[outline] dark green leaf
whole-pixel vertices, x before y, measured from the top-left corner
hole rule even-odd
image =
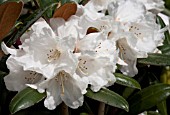
[[[146,115],[164,115],[162,114],[157,113],[159,112],[153,111],[148,111],[147,110]]]
[[[170,35],[168,31],[167,31],[163,34],[165,35],[165,39],[163,44],[170,44]],[[161,28],[164,28],[166,26],[164,22],[160,16],[157,16],[157,23],[161,25]]]
[[[170,94],[170,85],[166,84],[155,84],[157,85],[153,85],[148,87],[144,89],[143,89],[134,95],[129,99],[130,110],[128,114],[132,115],[135,114],[135,115],[144,111],[156,105],[167,98]]]
[[[57,4],[50,4],[52,5],[48,6],[42,10],[40,9],[36,11],[25,20],[24,21],[23,25],[20,27],[15,36],[9,39],[6,43],[9,47],[10,46],[20,37],[21,37],[24,32],[35,22],[44,14],[47,10]]]
[[[78,3],[79,3],[83,0],[61,0],[61,4],[66,4],[64,3],[73,2],[71,1]]]
[[[127,111],[128,111],[128,104],[126,100],[121,96],[114,92],[107,89],[101,89],[101,90],[97,92],[93,92],[92,90],[88,89],[88,93],[87,91],[86,96],[92,99],[97,100],[101,102],[103,102],[109,105],[123,109]]]
[[[58,3],[58,0],[38,0],[38,2],[40,6],[41,9],[43,9],[50,5],[54,3]],[[49,18],[51,18],[55,9],[55,7],[52,7],[48,9],[45,13],[45,15]]]
[[[148,65],[164,66],[166,66],[170,65],[170,55],[158,54],[148,54],[148,58],[144,58],[138,59],[138,63],[140,63]]]
[[[30,89],[29,87],[25,89],[18,93],[12,100],[9,106],[10,111],[12,114],[16,112],[29,107],[37,103],[46,97],[47,96],[43,93],[38,93],[37,90],[35,90],[31,88]]]
[[[165,4],[166,8],[170,9],[170,0],[164,0],[165,2]]]
[[[123,92],[122,96],[126,99],[136,90],[134,88],[126,87],[124,91]]]
[[[129,76],[128,76],[118,73],[113,74],[115,75],[116,79],[116,83],[122,85],[129,87],[140,89],[141,89],[140,84],[134,79]]]
[[[161,50],[162,54],[170,55],[170,45],[165,45],[157,47]]]
[[[166,101],[162,101],[161,103],[157,104],[157,107],[159,111],[161,114],[162,115],[168,115],[167,110]]]
[[[70,0],[78,3],[79,3],[83,0]]]
[[[5,2],[17,2],[22,0],[0,0],[0,4],[1,4]]]

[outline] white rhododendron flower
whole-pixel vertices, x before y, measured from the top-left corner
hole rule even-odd
[[[143,52],[152,53],[156,50],[157,50],[157,46],[162,45],[162,43],[164,39],[164,31],[167,29],[160,29],[160,26],[155,22],[155,18],[154,15],[153,15],[149,13],[150,14],[147,14],[143,20],[136,22],[129,23],[128,27],[128,31],[133,34],[135,39],[137,39],[136,48]]]
[[[10,73],[4,78],[5,84],[8,90],[15,91],[20,91],[27,87],[26,84],[34,84],[38,83],[43,80],[45,79],[42,74],[40,74],[36,72],[27,70],[28,71],[24,71],[22,66],[18,65],[16,61],[13,58],[9,57],[6,62],[7,66],[10,71]]]
[[[32,27],[33,32],[34,33],[30,34],[29,38],[25,39],[25,41],[19,46],[20,48],[19,50],[23,49],[21,50],[25,51],[26,55],[16,56],[18,55],[11,55],[18,63],[24,67],[24,70],[28,70],[35,71],[42,74],[48,78],[51,77],[55,76],[60,70],[64,70],[67,72],[69,72],[74,71],[78,62],[78,61],[74,55],[72,53],[74,49],[75,40],[76,39],[71,36],[65,37],[66,38],[61,38],[58,36],[56,36],[52,29],[49,26],[44,20],[41,19],[35,23]],[[18,50],[17,48],[16,51],[18,51]],[[50,72],[49,70],[50,68]]]
[[[31,34],[27,34],[24,38],[22,45],[19,46],[20,49],[12,49],[7,47],[3,42],[2,47],[2,48],[6,53],[10,53],[11,54],[10,58],[15,61],[18,65],[16,65],[19,69],[16,74],[24,73],[20,75],[24,75],[23,80],[24,78],[29,82],[23,82],[22,85],[26,84],[34,89],[36,85],[38,90],[41,85],[40,89],[44,88],[44,92],[46,90],[47,94],[47,98],[44,103],[45,103],[45,107],[49,109],[54,109],[62,100],[69,106],[73,108],[76,108],[82,105],[83,101],[83,94],[86,93],[86,89],[88,84],[88,80],[86,80],[87,82],[82,81],[74,71],[75,71],[77,66],[78,60],[74,54],[73,55],[73,51],[75,47],[75,39],[71,36],[66,36],[65,38],[61,38],[54,33],[44,20],[40,19],[32,26],[32,29]],[[36,84],[31,84],[35,82],[31,82],[35,79],[35,76],[29,76],[30,73],[34,75],[34,74],[37,75],[37,71],[38,72],[46,78],[46,80]],[[10,73],[5,79],[6,84],[9,84],[13,78]],[[56,96],[57,93],[61,94],[65,93],[64,94],[63,96]],[[19,81],[23,79],[19,79],[19,75],[17,80],[16,78],[16,82],[21,82]],[[16,87],[20,87],[18,86],[13,85],[14,90],[18,90],[14,88]],[[52,87],[47,87],[50,83]],[[11,72],[14,71],[9,68]],[[11,67],[10,62],[9,67]],[[42,84],[46,84],[45,86]],[[36,70],[33,72],[31,71]],[[69,82],[64,82],[67,81]],[[74,92],[76,91],[77,93]]]
[[[79,57],[79,61],[77,70],[77,74],[81,76],[82,77],[87,77],[89,81],[89,85],[90,83],[91,85],[92,90],[96,92],[96,91],[101,90],[99,89],[105,86],[113,85],[113,84],[116,80],[114,75],[112,74],[116,71],[113,71],[117,68],[115,68],[116,64],[110,62],[109,58],[105,57],[95,57],[95,54],[91,55],[93,54],[89,55],[88,53],[85,53],[85,54]]]
[[[58,73],[53,78],[47,79],[43,81],[37,85],[27,85],[33,88],[38,90],[41,93],[45,92],[46,90],[47,96],[44,102],[45,107],[46,107],[51,110],[55,109],[57,105],[58,105],[63,101],[68,106],[72,108],[77,108],[83,104],[83,99],[84,101],[83,94],[87,93],[86,92],[86,89],[88,84],[88,80],[87,79],[83,79],[79,77],[76,73],[72,74],[69,74],[63,70]]]
[[[153,53],[158,51],[157,47],[161,45],[164,39],[164,31],[167,29],[160,29],[160,27],[156,22],[155,14],[153,14],[145,9],[145,6],[138,1],[130,0],[120,0],[122,1],[117,1],[109,5],[108,9],[110,14],[116,22],[119,22],[121,26],[121,32],[122,33],[118,32],[120,34],[116,35],[117,33],[112,34],[112,32],[110,32],[110,36],[109,37],[115,41],[117,41],[118,47],[120,50],[120,58],[125,61],[128,65],[127,66],[125,65],[121,67],[121,71],[125,74],[132,76],[136,75],[138,72],[136,66],[137,57],[138,58],[145,58],[147,57],[147,53]],[[121,43],[121,48],[120,46]]]

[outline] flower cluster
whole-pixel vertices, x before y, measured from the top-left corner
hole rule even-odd
[[[92,91],[97,92],[103,87],[107,87],[113,85],[116,80],[114,73],[118,68],[124,75],[135,76],[138,72],[136,65],[137,61],[137,58],[146,58],[149,53],[155,53],[159,52],[157,46],[162,45],[165,29],[160,29],[160,27],[155,20],[156,13],[162,10],[164,2],[160,0],[91,0],[84,6],[77,4],[77,12],[66,20],[62,18],[51,18],[49,24],[42,18],[35,22],[32,26],[20,39],[22,44],[19,45],[19,49],[8,48],[3,42],[1,46],[3,50],[6,54],[11,54],[6,63],[10,72],[4,79],[7,89],[14,91],[20,91],[26,87],[30,87],[37,90],[41,93],[46,92],[47,96],[44,102],[44,106],[51,110],[56,108],[62,101],[71,108],[77,108],[83,104],[83,95],[87,92],[86,90],[89,84]]]

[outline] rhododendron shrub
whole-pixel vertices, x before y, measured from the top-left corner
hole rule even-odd
[[[169,101],[168,99],[170,92],[169,78],[170,54],[170,43],[169,24],[164,22],[164,17],[159,17],[163,15],[168,19],[169,10],[164,7],[164,1],[160,0],[82,0],[62,1],[34,0],[32,1],[12,1],[14,2],[5,1],[0,4],[0,19],[1,59],[0,61],[1,65],[0,70],[1,80],[0,84],[2,87],[0,90],[2,94],[0,108],[0,113],[5,114],[15,114],[19,113],[24,114],[69,114],[96,114],[100,115],[121,114],[142,114],[151,112],[159,114],[168,114]],[[14,16],[10,22],[13,14]]]

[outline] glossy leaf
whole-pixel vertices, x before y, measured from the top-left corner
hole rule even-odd
[[[37,90],[33,89],[28,87],[29,88],[27,88],[23,90],[17,94],[16,95],[12,100],[9,106],[10,111],[12,114],[16,112],[29,107],[32,106],[40,101],[46,97],[47,96],[43,93],[38,93]]]
[[[25,31],[35,22],[44,14],[47,10],[57,4],[54,4],[56,3],[52,4],[49,6],[48,6],[42,10],[40,9],[36,11],[32,14],[25,20],[24,21],[23,25],[20,27],[15,36],[11,38],[8,40],[7,40],[6,44],[9,46],[11,46],[18,38],[22,36],[22,33],[23,35]]]
[[[57,11],[54,12],[53,18],[57,18],[58,17],[62,18],[66,20],[71,16],[75,14],[77,10],[77,5],[74,3],[67,3],[63,5],[59,8],[55,10]]]
[[[157,104],[157,107],[158,109],[161,114],[162,115],[168,115],[167,110],[167,108],[166,101],[162,101],[161,103]]]
[[[165,45],[165,44],[162,46],[157,47],[161,50],[162,54],[170,55],[170,45]]]
[[[169,31],[167,31],[163,34],[165,35],[165,39],[163,44],[166,45],[166,44],[170,44],[170,36]],[[160,16],[157,16],[157,24],[158,22],[161,26],[161,28],[164,28],[166,26],[164,22]]]
[[[79,3],[83,0],[71,0],[69,1],[73,1]]]
[[[38,0],[38,2],[40,6],[41,9],[43,9],[50,5],[54,3],[58,3],[58,0]],[[51,18],[53,14],[53,12],[55,8],[53,7],[49,8],[45,13],[45,15],[49,18]]]
[[[20,15],[23,5],[23,2],[7,2],[5,3],[0,5],[0,40],[1,40],[9,33],[11,29],[15,24],[16,21]]]
[[[105,88],[101,89],[101,90],[97,92],[93,92],[92,90],[88,89],[88,93],[87,91],[86,96],[90,98],[98,101],[103,102],[109,105],[123,109],[127,111],[128,111],[129,108],[128,105],[127,101],[121,96],[114,92],[108,89],[104,89]]]
[[[122,96],[126,99],[136,90],[134,88],[126,87],[124,91],[123,92]]]
[[[5,2],[19,2],[21,0],[0,0],[0,4],[1,4]],[[26,0],[22,0],[24,1]]]
[[[75,2],[79,3],[83,0],[61,0],[61,4],[64,4],[72,1]]]
[[[138,63],[140,63],[148,65],[164,66],[166,66],[170,65],[170,55],[160,54],[148,54],[148,56],[149,57],[145,58],[138,59]]]
[[[169,96],[170,96],[170,85],[166,84],[155,84],[157,85],[153,85],[148,87],[144,89],[143,89],[134,95],[129,99],[130,110],[128,114],[133,115],[135,115],[144,111],[152,107],[157,105],[159,103],[163,101]]]
[[[129,87],[140,89],[141,89],[140,84],[134,79],[129,76],[128,76],[118,73],[113,74],[115,75],[116,79],[116,83],[122,85]]]

